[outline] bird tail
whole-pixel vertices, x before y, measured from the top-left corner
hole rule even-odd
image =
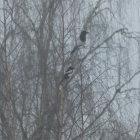
[[[77,49],[76,45],[72,51],[71,52],[71,56]]]

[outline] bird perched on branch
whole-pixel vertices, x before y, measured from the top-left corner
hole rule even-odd
[[[68,68],[65,72],[64,75],[64,79],[67,79],[71,77],[69,76],[73,73],[74,67],[71,66],[69,67]]]
[[[71,56],[79,47],[84,45],[86,41],[86,36],[88,32],[84,30],[85,31],[82,31],[80,35],[78,40],[76,41],[76,45],[72,51],[71,52]]]

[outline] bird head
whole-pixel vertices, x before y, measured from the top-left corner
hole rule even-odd
[[[88,32],[84,30],[81,32],[81,34],[86,35]]]
[[[74,68],[75,67],[71,66],[67,69],[72,70],[74,70]]]
[[[82,42],[85,42],[86,40],[86,35],[88,32],[84,30],[83,30],[80,35],[80,37],[79,37]]]

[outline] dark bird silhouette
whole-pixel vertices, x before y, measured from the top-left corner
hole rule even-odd
[[[89,32],[85,31],[82,31],[80,35],[78,40],[76,41],[76,45],[72,51],[71,52],[71,56],[79,47],[84,45],[86,41],[86,34]]]
[[[69,67],[68,68],[65,72],[64,75],[64,79],[67,79],[71,77],[69,76],[73,73],[74,67],[71,66]]]

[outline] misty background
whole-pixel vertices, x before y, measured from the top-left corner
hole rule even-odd
[[[140,0],[46,0],[0,0],[0,140],[140,140],[140,47]],[[76,41],[83,29],[89,31],[85,45],[81,47],[72,55],[70,54],[76,43]],[[73,74],[69,79],[64,79],[64,73],[70,65],[75,68]]]

